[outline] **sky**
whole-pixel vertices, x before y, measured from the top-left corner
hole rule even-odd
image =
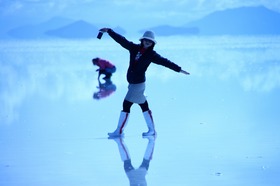
[[[39,23],[47,20],[55,16],[59,16],[69,18],[76,20],[82,19],[95,24],[98,26],[109,26],[114,27],[119,26],[129,30],[128,28],[133,29],[141,29],[164,24],[175,26],[180,26],[192,21],[200,18],[215,11],[245,6],[258,6],[262,5],[270,9],[280,12],[280,1],[276,0],[194,0],[120,0],[38,0],[0,0],[0,20],[6,20],[12,26],[19,24],[34,23]]]

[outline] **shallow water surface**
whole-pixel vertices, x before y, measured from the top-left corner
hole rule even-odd
[[[69,186],[88,185],[127,185],[131,184],[154,185],[206,185],[275,186],[280,184],[279,173],[280,139],[279,135],[280,111],[280,36],[242,36],[238,37],[219,36],[215,37],[176,37],[158,38],[158,43],[155,48],[161,55],[175,62],[191,73],[188,77],[152,63],[147,73],[146,95],[153,114],[158,135],[154,138],[142,138],[141,134],[146,130],[146,125],[139,106],[133,105],[124,139],[107,139],[107,133],[115,129],[127,87],[125,75],[128,64],[128,52],[110,39],[71,41],[62,40],[30,41],[4,41],[0,43],[0,147],[1,151],[0,162],[0,185],[11,186],[33,186],[65,185]],[[101,57],[111,61],[118,67],[110,82],[97,81],[96,67],[92,66],[91,61],[93,57]],[[134,169],[127,171],[123,168],[131,164]],[[136,37],[133,41],[138,42]]]

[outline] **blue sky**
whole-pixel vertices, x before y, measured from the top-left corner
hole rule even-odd
[[[274,0],[192,0],[179,0],[175,1],[169,0],[104,0],[97,0],[0,0],[0,15],[2,20],[11,20],[17,24],[18,20],[20,24],[31,23],[36,23],[45,21],[55,16],[61,16],[71,18],[76,20],[81,19],[100,25],[106,25],[114,27],[119,26],[136,30],[140,28],[153,26],[161,24],[166,24],[175,26],[179,26],[196,19],[198,19],[212,12],[225,9],[246,6],[257,6],[262,5],[270,9],[280,12],[280,1]]]

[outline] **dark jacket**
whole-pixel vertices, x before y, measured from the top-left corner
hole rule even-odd
[[[129,41],[124,37],[115,32],[111,29],[108,29],[108,34],[118,43],[130,52],[130,60],[129,67],[127,71],[127,81],[132,84],[142,83],[146,81],[145,73],[147,69],[151,62],[156,63],[154,64],[162,65],[173,70],[180,73],[181,67],[167,59],[162,57],[155,51],[151,48],[144,52],[144,53],[135,64],[135,58],[137,54],[141,47],[141,45],[140,44],[136,44],[130,41]]]

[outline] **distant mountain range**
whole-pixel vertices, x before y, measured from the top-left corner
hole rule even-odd
[[[95,26],[89,23],[82,20],[79,20],[64,26],[60,28],[49,30],[45,32],[46,35],[51,36],[59,37],[64,38],[69,38],[73,39],[78,38],[91,38],[96,37],[96,36],[98,32],[98,28]]]
[[[74,20],[66,18],[60,17],[55,17],[45,22],[40,23],[42,24],[32,25],[26,25],[18,27],[15,28],[8,31],[7,34],[13,38],[22,39],[32,39],[49,38],[47,34],[45,33],[49,30],[55,29],[73,23]]]
[[[201,19],[188,23],[180,27],[175,27],[167,25],[162,25],[150,28],[146,28],[144,30],[150,29],[156,32],[157,36],[186,35],[250,35],[273,34],[280,34],[280,14],[261,6],[262,7],[244,7],[215,12],[206,16]],[[98,32],[98,27],[90,23],[83,20],[78,20],[78,21],[60,17],[55,17],[41,24],[33,25],[26,25],[9,30],[7,33],[11,38],[24,39],[38,39],[53,38],[80,39],[95,38]],[[127,32],[123,28],[119,27],[113,29],[119,33],[124,34]],[[142,35],[144,29],[139,31]]]
[[[199,28],[199,34],[222,35],[220,34],[235,35],[253,35],[280,34],[280,14],[276,12],[270,10],[262,6],[258,7],[246,7],[231,9],[215,12],[207,16],[202,19],[186,24],[185,26],[189,27],[191,26]]]
[[[138,32],[142,33],[146,30],[151,30],[155,32],[157,36],[163,36],[180,35],[188,35],[199,34],[199,28],[195,26],[193,27],[175,27],[167,25],[162,25],[154,27],[153,27],[141,30]]]
[[[47,21],[37,25],[27,25],[15,28],[9,31],[8,32],[8,36],[9,34],[12,38],[23,39],[43,39],[53,38],[76,39],[81,39],[94,38],[97,36],[99,28],[96,26],[88,22],[81,20],[76,21],[65,18],[59,17],[55,17]],[[112,28],[115,30],[119,33],[124,34],[125,30],[120,27]]]

